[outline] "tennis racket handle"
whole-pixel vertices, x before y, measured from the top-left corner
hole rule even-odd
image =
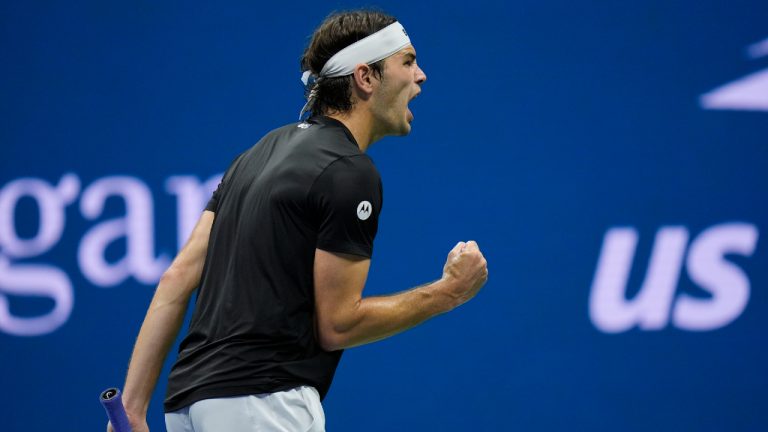
[[[123,404],[120,390],[116,388],[110,388],[103,391],[100,396],[100,401],[105,409],[110,422],[115,432],[131,432],[131,428]]]

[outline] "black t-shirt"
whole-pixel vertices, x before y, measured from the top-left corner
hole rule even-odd
[[[316,336],[313,273],[315,249],[370,257],[382,204],[382,188],[379,175],[370,158],[361,152],[349,130],[341,122],[325,117],[314,117],[305,122],[285,126],[271,132],[232,163],[206,209],[216,213],[210,236],[206,259],[194,311],[187,335],[181,343],[178,358],[170,373],[165,404],[166,412],[175,411],[203,399],[280,391],[303,385],[315,386],[323,398],[327,392],[343,351],[327,352],[321,348]]]

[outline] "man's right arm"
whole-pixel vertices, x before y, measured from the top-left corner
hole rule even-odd
[[[346,254],[339,254],[317,249],[315,256],[315,296],[319,342],[325,350],[332,351],[360,345],[383,339],[411,328],[434,316],[449,311],[474,297],[488,278],[487,263],[475,242],[471,241],[466,243],[460,242],[449,254],[443,270],[443,276],[438,281],[390,296],[361,297],[370,264],[370,259]]]
[[[208,242],[215,214],[206,210],[202,214],[189,239],[162,277],[150,305],[134,347],[123,391],[123,402],[134,432],[147,431],[146,415],[151,396],[162,368],[166,356],[177,336],[185,314],[190,296],[199,284],[207,252]]]

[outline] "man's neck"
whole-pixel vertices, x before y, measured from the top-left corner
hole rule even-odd
[[[364,152],[376,141],[382,137],[376,136],[373,119],[370,113],[358,109],[354,109],[348,112],[329,114],[327,116],[343,123],[351,132],[362,152]]]

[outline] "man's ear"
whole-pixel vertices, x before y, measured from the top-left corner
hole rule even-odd
[[[352,75],[353,79],[353,85],[355,92],[363,99],[367,99],[373,93],[374,83],[379,80],[374,74],[373,68],[366,64],[359,64],[356,65]]]

